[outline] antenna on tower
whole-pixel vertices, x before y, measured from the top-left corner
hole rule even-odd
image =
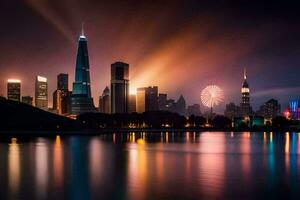
[[[81,36],[84,36],[84,22],[82,22],[81,26],[82,24],[81,31]]]
[[[244,68],[244,80],[248,79],[247,78],[246,68]]]

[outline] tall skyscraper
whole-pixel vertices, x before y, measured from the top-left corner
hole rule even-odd
[[[129,64],[121,62],[116,62],[111,65],[111,113],[128,113],[129,99]]]
[[[136,101],[136,112],[138,113],[142,113],[146,111],[146,88],[144,87],[142,88],[137,88]]]
[[[12,100],[20,102],[21,88],[21,82],[20,80],[12,79],[8,79],[7,84],[7,98],[10,100]]]
[[[136,103],[137,112],[140,113],[147,111],[154,111],[158,110],[158,87],[156,86],[152,86],[154,87],[149,86],[149,87],[138,88],[137,90],[137,94]]]
[[[35,106],[39,108],[44,110],[48,110],[48,89],[47,78],[40,76],[36,76],[35,87]]]
[[[88,50],[87,43],[87,39],[84,33],[83,29],[82,28],[82,32],[79,38],[78,45],[75,74],[75,81],[73,84],[73,89],[71,97],[71,114],[73,115],[77,115],[88,112],[94,112],[95,110],[94,104],[93,101],[91,94],[90,78],[89,63]]]
[[[69,90],[68,85],[68,74],[60,73],[59,75],[58,73],[57,80],[57,89],[63,91],[67,91]]]
[[[152,86],[154,87],[148,86],[150,87],[144,88],[146,89],[145,102],[145,107],[146,111],[154,111],[158,110],[158,87],[156,86]]]
[[[33,97],[29,96],[22,96],[22,103],[24,103],[32,106],[33,104]]]
[[[99,98],[99,112],[106,113],[110,113],[110,91],[108,87],[106,87],[103,91],[102,95]]]
[[[252,115],[252,109],[250,103],[250,91],[249,86],[247,80],[246,68],[244,71],[244,81],[241,89],[242,99],[241,103],[240,104],[240,115],[244,117],[250,117],[248,116]]]
[[[129,97],[129,113],[137,112],[136,111],[136,95],[134,94],[130,94]]]
[[[57,89],[54,91],[53,96],[53,109],[57,111],[55,112],[58,114],[68,114],[70,110],[70,93],[68,89],[68,74],[59,74],[57,77]]]

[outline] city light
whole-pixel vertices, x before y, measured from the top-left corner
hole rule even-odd
[[[21,83],[21,80],[17,79],[8,79],[7,82],[10,83]]]

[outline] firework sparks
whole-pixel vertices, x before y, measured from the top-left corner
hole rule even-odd
[[[218,105],[222,102],[224,97],[223,92],[221,88],[215,85],[209,85],[202,90],[201,95],[201,101],[204,106],[211,108]]]

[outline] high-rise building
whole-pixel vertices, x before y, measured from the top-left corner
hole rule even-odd
[[[187,116],[192,116],[190,115],[199,116],[201,115],[200,106],[199,104],[194,104],[187,107]]]
[[[167,110],[167,94],[160,93],[158,96],[158,104],[159,110]]]
[[[104,87],[106,88],[104,89],[102,94],[99,98],[99,112],[106,113],[110,113],[110,91],[108,87]]]
[[[250,103],[250,91],[249,86],[247,81],[247,77],[246,70],[244,70],[244,81],[241,89],[242,99],[241,103],[240,104],[240,115],[243,117],[250,117],[248,116],[252,115],[252,109]]]
[[[137,112],[136,111],[136,95],[134,94],[130,94],[129,97],[129,113]]]
[[[21,82],[20,80],[12,79],[8,79],[7,84],[7,98],[10,100],[16,101],[20,102],[21,88]]]
[[[57,89],[54,91],[53,96],[53,109],[57,111],[55,112],[58,114],[68,114],[70,111],[70,97],[71,95],[68,89],[68,74],[59,74],[57,77]]]
[[[48,89],[47,78],[40,76],[36,76],[35,87],[35,106],[39,108],[44,110],[48,110]]]
[[[257,113],[257,114],[262,116],[263,117],[267,120],[270,120],[277,116],[279,116],[281,112],[281,107],[277,100],[273,99],[270,99],[262,105]]]
[[[298,120],[300,117],[300,111],[299,104],[299,100],[295,99],[289,101],[289,106],[290,118],[294,120]]]
[[[145,110],[148,111],[157,111],[158,109],[158,87],[156,86],[152,86],[154,87],[148,86],[150,87],[145,88]]]
[[[33,105],[33,97],[29,96],[22,96],[22,103],[28,104],[29,105]]]
[[[224,112],[224,115],[229,118],[232,119],[239,116],[239,106],[235,105],[232,101],[231,103],[227,104]]]
[[[176,103],[176,112],[181,115],[185,115],[186,109],[186,103],[184,98],[181,94],[180,96]]]
[[[121,62],[116,62],[111,65],[111,113],[128,113],[129,99],[129,64]]]
[[[96,110],[95,109],[93,101],[91,94],[89,60],[88,54],[87,39],[82,29],[82,32],[79,38],[78,45],[76,64],[75,75],[75,81],[73,84],[73,89],[72,94],[70,99],[71,103],[71,114],[73,115],[77,115],[88,112],[93,112]]]
[[[68,85],[68,74],[60,73],[59,75],[58,73],[57,80],[57,89],[63,91],[67,91],[69,90]]]
[[[136,101],[136,112],[138,113],[142,113],[146,111],[146,88],[144,87],[142,88],[137,88]]]

